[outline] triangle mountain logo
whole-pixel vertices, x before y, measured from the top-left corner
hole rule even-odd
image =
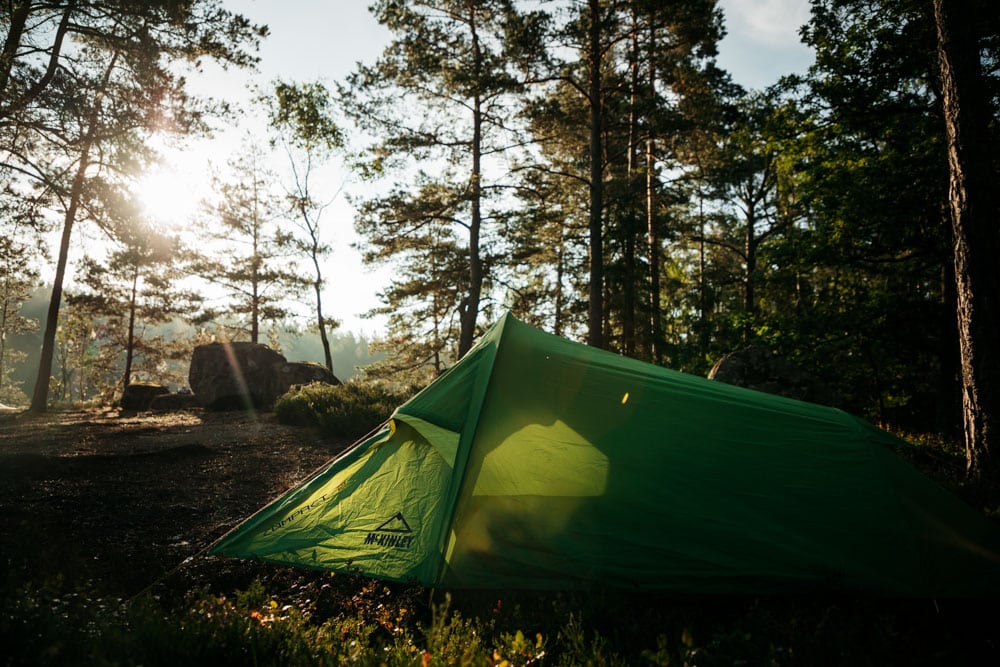
[[[403,533],[411,533],[412,531],[409,525],[406,521],[401,512],[397,512],[395,515],[376,528],[374,532]]]

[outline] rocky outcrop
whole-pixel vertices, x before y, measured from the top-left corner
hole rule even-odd
[[[289,363],[286,358],[265,345],[246,342],[214,343],[198,346],[193,351],[189,373],[189,384],[198,403],[203,406],[215,409],[268,408],[293,385],[319,381],[340,384],[337,379],[323,367],[316,364],[297,362]]]
[[[285,393],[293,386],[318,382],[335,385],[342,383],[325,366],[312,362],[288,362],[278,369],[278,383],[281,390],[280,395]]]
[[[168,388],[162,385],[151,383],[130,383],[125,388],[120,402],[120,406],[123,410],[132,411],[148,410],[156,398],[170,393]]]
[[[169,412],[185,410],[197,407],[199,406],[191,392],[178,392],[158,396],[153,399],[149,408],[152,411],[160,411]]]

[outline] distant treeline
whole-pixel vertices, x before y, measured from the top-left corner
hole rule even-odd
[[[123,361],[120,349],[111,357],[115,360],[104,374],[89,365],[101,357],[100,351],[103,322],[93,320],[86,335],[92,346],[88,354],[77,357],[57,355],[56,375],[66,377],[69,381],[64,393],[54,398],[68,400],[94,400],[111,390],[120,379]],[[198,336],[199,327],[177,320],[150,328],[146,335],[153,339],[169,340],[178,350],[177,358],[169,360],[158,369],[146,367],[139,358],[135,380],[167,384],[174,391],[187,386],[187,374],[190,355],[183,353],[198,343],[211,341],[211,334]],[[330,335],[335,375],[343,382],[353,378],[365,367],[385,358],[385,353],[372,351],[370,339],[353,332],[334,332]],[[322,363],[324,354],[320,339],[316,331],[275,328],[268,343],[291,361],[304,361]],[[26,396],[30,396],[33,390],[42,333],[35,331],[10,337],[9,347],[26,355],[12,370],[8,380]],[[36,290],[23,306],[22,316],[40,321],[44,317],[50,296],[49,289],[43,287]],[[82,377],[84,389],[81,396],[79,389]]]

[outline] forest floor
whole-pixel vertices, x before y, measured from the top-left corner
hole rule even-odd
[[[0,608],[16,610],[0,616],[11,640],[17,637],[20,610],[32,608],[31,591],[46,590],[50,606],[69,594],[104,608],[101,600],[138,600],[149,592],[167,608],[182,611],[186,596],[200,592],[227,595],[257,583],[322,618],[355,614],[382,629],[387,643],[397,636],[385,630],[386,609],[422,609],[420,618],[430,618],[420,587],[375,585],[356,578],[238,560],[202,557],[204,550],[229,530],[343,450],[350,442],[323,437],[311,428],[281,425],[271,413],[185,411],[164,413],[125,413],[114,410],[75,410],[40,415],[0,414]],[[490,599],[464,594],[458,602],[505,631],[539,629],[555,648],[573,656],[617,650],[621,664],[649,664],[646,649],[665,656],[663,638],[670,638],[672,661],[694,664],[999,664],[1000,646],[992,600],[979,604],[921,601],[836,598],[667,599],[626,596],[515,595],[507,590]],[[31,640],[11,664],[33,664],[37,643],[50,652],[45,639]],[[56,619],[55,633],[74,624]],[[44,626],[26,622],[34,633]]]
[[[6,572],[8,585],[37,584],[90,592],[95,595],[128,598],[177,576],[178,566],[199,553],[247,516],[300,481],[350,443],[321,438],[309,428],[280,425],[271,413],[189,411],[156,413],[125,413],[115,410],[88,410],[31,414],[0,414],[0,565]],[[175,586],[183,589],[204,563],[195,558]],[[213,577],[242,566],[232,561],[210,564],[221,571],[201,574]]]

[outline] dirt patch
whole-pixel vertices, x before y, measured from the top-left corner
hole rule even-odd
[[[310,428],[279,425],[273,415],[230,412],[124,413],[94,410],[35,415],[0,415],[0,561],[6,572],[8,586],[29,582],[50,583],[110,596],[132,596],[174,571],[179,564],[202,550],[244,518],[309,475],[350,443],[321,437]],[[207,565],[201,561],[192,563],[189,575],[209,566],[225,570],[242,567],[232,562]]]

